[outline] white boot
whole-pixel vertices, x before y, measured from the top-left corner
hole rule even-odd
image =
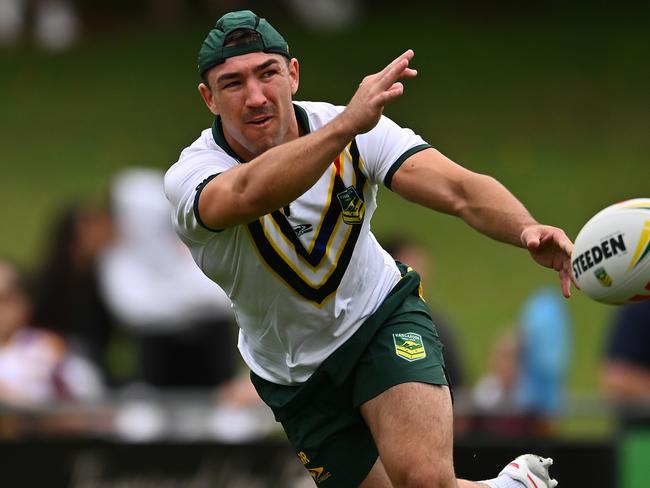
[[[555,479],[551,479],[548,470],[553,463],[552,458],[543,458],[539,456],[531,454],[525,454],[518,457],[507,465],[499,474],[499,476],[505,475],[520,482],[527,488],[552,488],[556,487],[558,483]]]

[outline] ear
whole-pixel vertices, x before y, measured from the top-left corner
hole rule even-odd
[[[289,72],[291,83],[291,91],[292,95],[296,95],[299,85],[299,61],[295,58],[291,58],[289,65]]]
[[[201,82],[198,86],[198,90],[203,100],[207,107],[214,115],[218,115],[219,113],[214,96],[212,91],[205,83]]]

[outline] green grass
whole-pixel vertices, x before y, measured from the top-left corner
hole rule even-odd
[[[266,14],[283,30],[302,66],[300,99],[321,99],[344,104],[364,75],[378,69],[409,46],[415,49],[419,77],[406,83],[406,95],[385,111],[399,123],[410,126],[452,159],[475,170],[491,174],[507,185],[541,221],[564,227],[572,238],[591,214],[607,204],[627,197],[649,196],[650,119],[646,113],[650,103],[646,17],[620,11],[586,16],[578,11],[532,16],[465,16],[452,12],[422,8],[414,19],[407,11],[375,12],[360,25],[337,34],[313,33],[294,27],[287,20]],[[211,120],[196,92],[195,55],[209,21],[167,32],[126,26],[117,37],[107,32],[87,39],[80,47],[64,55],[50,56],[26,48],[0,55],[0,131],[2,143],[2,223],[0,253],[33,268],[37,263],[47,234],[48,222],[61,203],[73,199],[102,199],[116,169],[134,164],[166,168]],[[454,219],[426,211],[383,191],[373,227],[379,236],[398,233],[415,236],[429,245],[435,264],[434,278],[427,288],[430,303],[443,309],[457,324],[462,353],[474,378],[485,368],[488,345],[502,328],[516,319],[521,302],[536,287],[557,282],[553,274],[535,266],[524,251],[490,241]],[[574,353],[569,384],[575,389],[596,389],[600,349],[611,308],[594,303],[577,293],[568,303],[574,322]]]

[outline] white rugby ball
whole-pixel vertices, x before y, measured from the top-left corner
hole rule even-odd
[[[585,224],[576,237],[572,257],[572,271],[578,285],[583,293],[597,301],[610,304],[621,304],[635,302],[650,298],[650,198],[637,198],[617,203],[602,210],[595,215]]]

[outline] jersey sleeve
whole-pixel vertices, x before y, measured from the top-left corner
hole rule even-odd
[[[211,229],[204,225],[200,218],[198,211],[198,196],[205,185],[213,178],[237,164],[237,162],[228,156],[208,148],[196,148],[191,146],[182,152],[179,161],[168,170],[165,176],[165,193],[172,207],[172,220],[175,230],[183,240],[200,243],[210,239],[218,229]]]
[[[370,131],[357,137],[357,142],[369,179],[376,184],[382,183],[391,190],[391,178],[407,158],[416,153],[432,146],[410,129],[401,127],[386,116],[382,116],[378,124]]]

